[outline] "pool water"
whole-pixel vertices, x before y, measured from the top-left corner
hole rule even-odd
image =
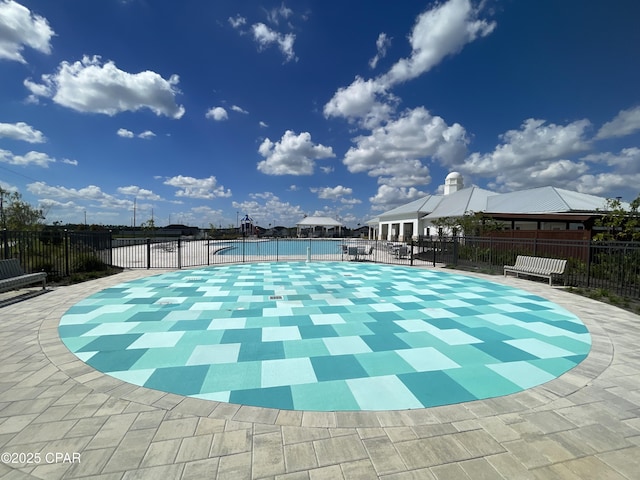
[[[444,405],[511,394],[550,381],[580,363],[590,351],[591,338],[584,324],[570,312],[544,299],[521,290],[483,280],[435,270],[350,262],[281,262],[221,266],[172,272],[123,283],[96,293],[70,308],[62,318],[58,331],[63,342],[75,355],[97,370],[130,383],[177,394],[232,403],[292,410],[401,410]]]
[[[214,246],[223,248],[217,253],[220,255],[237,255],[242,254],[256,256],[271,256],[280,255],[285,256],[290,255],[305,256],[309,248],[312,255],[333,255],[341,253],[344,240],[291,240],[287,239],[285,240],[242,240],[223,242],[215,242]]]

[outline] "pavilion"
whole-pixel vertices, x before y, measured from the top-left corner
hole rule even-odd
[[[444,195],[429,195],[400,206],[381,214],[377,218],[367,222],[380,240],[399,241],[407,241],[422,236],[432,236],[440,234],[440,230],[436,225],[438,219],[463,216],[472,213],[488,219],[499,221],[506,231],[534,232],[545,232],[546,238],[565,238],[586,239],[591,238],[596,220],[601,217],[608,205],[606,198],[550,186],[534,188],[506,193],[497,193],[474,186],[465,189],[462,175],[457,172],[452,172],[445,178]],[[377,225],[377,229],[371,225],[374,221]],[[623,208],[628,208],[628,204],[623,203]],[[447,236],[453,232],[443,232]]]
[[[342,224],[338,221],[330,217],[310,216],[305,218],[296,224],[297,230],[297,236],[299,237],[303,236],[303,232],[307,231],[307,237],[322,237],[331,236],[329,232],[335,232],[337,228],[338,236],[340,236],[342,232]],[[315,232],[319,227],[321,230],[321,234],[319,235]]]

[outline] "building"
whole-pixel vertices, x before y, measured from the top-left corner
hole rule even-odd
[[[296,224],[298,237],[337,237],[342,235],[342,224],[338,221],[329,217],[308,216]]]
[[[451,231],[442,231],[436,225],[438,219],[474,214],[483,219],[491,219],[500,222],[505,232],[523,232],[520,236],[534,236],[525,232],[545,232],[545,238],[592,238],[595,222],[607,207],[606,198],[548,186],[506,193],[498,193],[473,186],[465,189],[462,174],[452,171],[445,179],[443,195],[429,195],[383,213],[368,224],[377,239],[392,241],[406,241],[422,236],[449,235]],[[629,208],[624,203],[622,208]]]

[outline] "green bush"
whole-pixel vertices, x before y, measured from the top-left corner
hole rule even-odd
[[[85,254],[87,255],[82,255],[76,258],[73,271],[78,272],[97,272],[104,271],[108,269],[108,265],[95,255],[89,254]]]

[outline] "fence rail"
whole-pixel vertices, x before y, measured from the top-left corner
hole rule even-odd
[[[531,238],[481,237],[462,237],[433,240],[427,239],[418,240],[424,250],[432,253],[435,262],[468,268],[473,267],[496,273],[502,273],[504,265],[514,265],[517,255],[525,255],[566,259],[567,265],[565,276],[566,285],[587,288],[597,288],[631,298],[640,298],[640,242],[595,242],[588,240],[563,241]]]
[[[408,244],[364,239],[270,239],[242,238],[234,240],[200,240],[176,237],[116,238],[109,232],[46,230],[38,232],[20,232],[3,230],[0,234],[0,258],[18,258],[26,272],[47,271],[53,279],[66,277],[78,272],[97,270],[108,265],[126,268],[177,269],[198,266],[261,261],[342,261],[353,260],[410,265],[441,264],[501,273],[504,265],[513,265],[518,254],[568,259],[565,281],[570,286],[603,289],[626,297],[640,298],[640,242],[594,242],[587,240],[556,240],[533,238],[487,237],[422,237]]]

